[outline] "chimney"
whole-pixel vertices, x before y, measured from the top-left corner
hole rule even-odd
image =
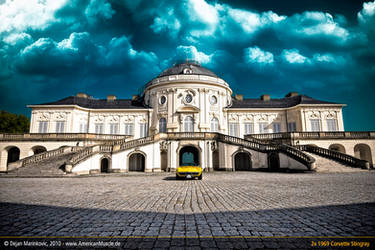
[[[116,96],[114,95],[107,95],[107,102],[114,102],[116,100]]]
[[[298,92],[290,92],[284,97],[291,97],[298,96]]]
[[[132,97],[132,101],[134,101],[138,100],[139,96],[137,95],[133,95]]]
[[[243,101],[243,95],[241,94],[237,94],[234,96],[235,100],[242,101]]]
[[[266,94],[265,94],[261,96],[261,100],[266,101],[270,101],[271,97],[270,99],[270,95]]]
[[[84,93],[80,92],[79,94],[78,92],[76,96],[82,98],[88,98],[88,95]]]

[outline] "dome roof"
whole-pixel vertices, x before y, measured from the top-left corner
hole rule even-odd
[[[160,73],[158,77],[160,77],[172,75],[187,74],[204,75],[214,77],[219,77],[211,71],[203,67],[197,63],[189,62],[183,62],[185,63],[180,63],[176,64],[172,67],[165,70],[161,73]]]

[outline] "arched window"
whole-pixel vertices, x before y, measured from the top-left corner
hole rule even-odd
[[[214,117],[213,119],[212,117],[211,124],[211,132],[218,132],[219,130],[219,123],[218,119]]]
[[[187,116],[186,118],[185,116],[184,123],[184,132],[193,132],[194,130],[194,121],[193,117],[189,116]]]
[[[159,133],[166,133],[166,120],[164,117],[160,119],[159,122]]]

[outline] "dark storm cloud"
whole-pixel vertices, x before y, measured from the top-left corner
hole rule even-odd
[[[374,129],[375,117],[357,113],[372,113],[371,107],[375,102],[368,94],[372,89],[375,78],[375,2],[346,1],[335,4],[319,1],[286,2],[274,1],[213,1],[195,0],[173,1],[151,1],[137,0],[129,1],[91,0],[48,0],[41,2],[34,0],[8,0],[0,3],[0,101],[1,108],[11,111],[29,113],[25,108],[26,104],[50,101],[83,91],[100,98],[111,93],[126,98],[133,94],[162,70],[179,60],[194,59],[212,70],[227,81],[235,92],[241,92],[251,98],[265,93],[280,97],[293,90],[315,97],[349,104],[345,109],[346,129]]]

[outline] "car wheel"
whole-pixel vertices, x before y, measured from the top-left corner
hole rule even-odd
[[[181,180],[182,178],[180,176],[176,175],[176,180]]]
[[[202,180],[202,173],[198,178],[198,180]]]

